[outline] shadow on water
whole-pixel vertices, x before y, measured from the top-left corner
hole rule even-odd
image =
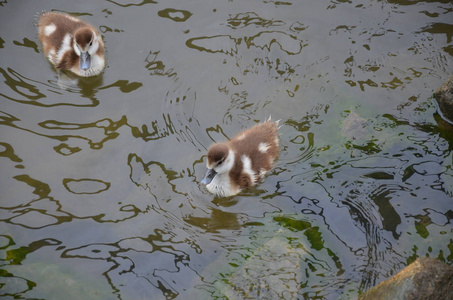
[[[0,295],[7,298],[132,299],[350,299],[395,273],[418,257],[429,256],[453,265],[453,209],[452,127],[442,121],[430,99],[432,93],[452,71],[450,1],[335,1],[325,2],[264,1],[253,4],[219,1],[194,4],[111,0],[101,3],[84,3],[77,10],[68,3],[30,2],[26,6],[8,2],[0,3],[0,71],[2,79],[0,83],[0,168],[2,199],[0,206]],[[206,150],[211,143],[227,140],[239,131],[270,117],[280,121],[281,152],[277,165],[262,184],[231,198],[212,197],[199,182],[204,174]],[[41,55],[31,17],[40,10],[68,11],[98,26],[106,43],[108,65],[103,75],[88,79],[55,73]],[[8,27],[18,28],[16,32],[5,32]]]

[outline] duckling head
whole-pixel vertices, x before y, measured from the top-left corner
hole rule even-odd
[[[99,39],[97,35],[91,28],[87,27],[82,27],[77,30],[74,35],[74,43],[73,47],[76,53],[80,58],[80,68],[83,70],[88,70],[91,65],[91,56],[95,54],[99,47]]]
[[[207,166],[208,170],[204,178],[200,183],[207,185],[212,181],[217,174],[221,175],[229,172],[232,168],[234,164],[234,152],[230,149],[226,143],[219,143],[211,146],[208,151],[207,158]]]

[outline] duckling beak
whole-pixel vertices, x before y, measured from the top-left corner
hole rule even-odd
[[[208,170],[205,176],[201,182],[202,184],[207,185],[211,182],[216,175],[218,173],[213,169],[208,169]]]
[[[90,68],[91,62],[91,57],[89,53],[87,52],[82,52],[80,58],[80,67],[82,70],[86,70]]]

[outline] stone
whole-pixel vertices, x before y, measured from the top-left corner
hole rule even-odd
[[[402,300],[429,299],[434,300],[453,299],[453,267],[433,258],[421,257],[395,275],[379,284],[360,296],[358,300],[375,300],[385,299]]]
[[[449,76],[451,77],[435,92],[434,97],[437,101],[438,107],[439,112],[444,119],[453,124],[453,76]]]
[[[246,262],[234,273],[228,279],[229,285],[224,291],[224,295],[229,299],[297,299],[298,295],[300,282],[302,281],[302,273],[300,265],[301,259],[308,254],[303,247],[292,247],[288,242],[287,238],[280,235],[283,231],[279,231],[277,235],[264,244],[260,246]]]
[[[361,117],[356,113],[355,112],[351,112],[346,118],[343,123],[342,130],[341,129],[342,135],[347,136],[350,140],[354,140],[361,139],[365,138],[367,134],[367,129],[366,131],[365,126],[367,122],[367,120]]]

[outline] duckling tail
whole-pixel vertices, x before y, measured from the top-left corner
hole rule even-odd
[[[39,22],[42,15],[48,12],[44,10],[40,11],[42,12],[38,12],[34,14],[34,20],[33,25],[34,27],[38,27],[39,26]]]

